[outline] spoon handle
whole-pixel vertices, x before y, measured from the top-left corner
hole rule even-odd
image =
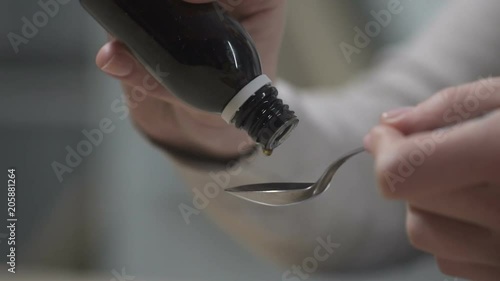
[[[333,177],[339,168],[348,160],[354,156],[366,151],[363,147],[360,147],[348,153],[341,157],[328,167],[328,168],[317,183],[318,186],[327,186],[331,181]]]

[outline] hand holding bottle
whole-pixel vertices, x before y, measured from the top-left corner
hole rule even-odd
[[[201,153],[220,158],[236,157],[241,151],[242,144],[250,145],[252,142],[245,132],[238,130],[221,119],[219,115],[207,113],[194,108],[179,100],[157,83],[139,62],[135,59],[124,45],[113,39],[100,50],[97,59],[97,65],[105,72],[123,82],[125,94],[130,98],[137,86],[147,90],[147,96],[133,107],[130,108],[133,120],[140,130],[159,143],[197,153]],[[223,4],[233,16],[241,22],[254,39],[262,60],[264,73],[274,79],[284,24],[284,9],[285,1],[281,0],[265,1],[229,1]],[[189,0],[193,3],[206,3],[212,1],[204,0]]]

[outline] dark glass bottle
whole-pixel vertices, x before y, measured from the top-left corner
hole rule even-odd
[[[271,81],[263,74],[259,57],[252,39],[240,24],[228,15],[217,3],[209,4],[190,4],[180,0],[80,0],[84,8],[110,33],[124,43],[153,76],[178,98],[195,107],[208,112],[220,113],[227,122],[247,131],[249,135],[269,153],[283,142],[299,121],[292,110],[277,97],[277,90],[271,85]],[[166,78],[154,74],[158,69],[169,74]]]

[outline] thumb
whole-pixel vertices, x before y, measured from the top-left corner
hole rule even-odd
[[[364,142],[365,148],[376,157],[380,155],[384,154],[398,146],[398,142],[399,143],[403,142],[405,136],[398,130],[390,126],[383,125],[379,125],[371,130],[371,132],[365,137]]]
[[[110,75],[116,77],[114,78],[122,79],[129,76],[134,72],[135,68],[135,60],[126,49],[122,44],[115,40],[112,41],[103,46],[99,52],[96,58],[96,64],[101,70]]]
[[[371,131],[365,138],[365,148],[371,153],[372,153],[375,159],[375,173],[377,180],[379,189],[384,196],[388,198],[394,198],[394,187],[388,179],[387,175],[397,170],[399,155],[404,144],[405,136],[398,130],[392,127],[384,125],[379,125],[371,130]]]

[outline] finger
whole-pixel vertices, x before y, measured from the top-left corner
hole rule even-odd
[[[272,10],[283,5],[285,1],[281,0],[255,0],[251,1],[239,0],[183,0],[186,2],[196,4],[203,4],[215,2],[222,7],[228,11],[231,15],[240,20],[244,20],[252,17],[266,11]]]
[[[435,129],[454,125],[475,118],[500,107],[500,78],[490,78],[462,86],[445,89],[412,109],[404,108],[382,114],[382,123],[395,127],[407,134]]]
[[[118,79],[126,85],[128,90],[127,93],[137,96],[146,95],[158,98],[170,102],[175,100],[173,96],[145,69],[143,65],[138,62],[123,43],[113,40],[102,47],[97,56],[96,61],[97,66],[104,72],[113,77]],[[168,75],[163,73],[159,72],[163,75]]]
[[[374,154],[376,161],[376,171],[382,193],[390,198],[410,200],[415,200],[467,186],[475,186],[486,181],[495,182],[498,177],[498,167],[500,167],[500,147],[497,142],[500,137],[500,129],[497,124],[500,120],[500,113],[483,119],[444,131],[428,132],[416,134],[405,138],[389,136],[398,134],[386,126],[378,127],[383,129],[372,130],[371,136]]]
[[[438,257],[436,260],[441,272],[450,276],[455,276],[469,280],[484,281],[497,281],[500,275],[500,268],[496,267],[478,264],[457,262],[443,258]]]
[[[238,20],[251,35],[258,51],[261,57],[263,72],[267,74],[274,81],[277,68],[277,64],[280,48],[276,48],[281,44],[281,39],[285,25],[285,12],[286,0],[254,0],[250,1],[244,0],[219,0],[215,1],[199,0],[187,0],[188,2],[195,3],[217,2],[219,6],[229,13],[233,17]]]
[[[135,69],[135,63],[133,59],[126,49],[117,42],[112,40],[103,46],[98,53],[96,59],[96,64],[100,69],[106,73],[119,79],[129,76]]]
[[[380,159],[385,156],[380,153],[382,151],[386,152],[390,150],[400,144],[404,143],[405,137],[401,132],[389,126],[385,126],[381,125],[383,126],[378,126],[372,129],[370,133],[366,137],[364,142],[367,150],[376,155],[380,155]]]
[[[436,256],[460,262],[470,262],[495,266],[500,264],[500,246],[499,237],[495,237],[489,230],[470,224],[465,223],[420,210],[414,207],[410,206],[407,213],[407,233],[411,243],[416,248]]]
[[[483,185],[458,190],[424,198],[420,200],[409,202],[414,206],[422,210],[448,217],[468,223],[480,226],[500,232],[500,190],[499,186]]]
[[[399,157],[399,152],[397,148],[405,142],[405,139],[401,132],[391,127],[382,125],[374,128],[371,131],[364,139],[364,143],[366,150],[373,154],[375,158],[375,173],[377,177],[378,186],[384,196],[388,198],[393,198],[395,185],[393,183],[393,178],[398,176],[393,174],[392,169],[393,162]]]

